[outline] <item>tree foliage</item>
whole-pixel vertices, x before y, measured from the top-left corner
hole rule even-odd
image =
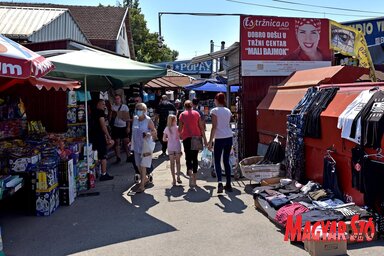
[[[139,0],[124,0],[123,6],[129,6],[129,11],[131,27],[132,35],[136,58],[139,61],[148,63],[152,63],[169,61],[173,61],[177,59],[179,53],[175,50],[171,50],[165,43],[162,48],[158,48],[158,33],[151,33],[147,27],[147,23],[144,16],[141,12],[141,8],[139,6]]]

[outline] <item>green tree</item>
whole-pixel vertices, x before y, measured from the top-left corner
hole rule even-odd
[[[165,43],[162,48],[158,48],[158,33],[151,33],[147,27],[147,23],[144,16],[141,12],[141,8],[139,6],[139,0],[124,0],[123,5],[129,7],[129,11],[131,27],[132,35],[136,58],[138,61],[150,63],[160,62],[173,61],[177,59],[179,53],[175,50],[171,50]]]

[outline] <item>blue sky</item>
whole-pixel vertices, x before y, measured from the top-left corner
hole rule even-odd
[[[178,12],[201,13],[223,13],[261,15],[296,17],[307,17],[328,18],[339,22],[346,21],[365,19],[376,17],[384,16],[384,1],[380,0],[372,0],[367,2],[354,0],[345,1],[315,0],[305,0],[307,1],[293,0],[280,1],[272,0],[240,0],[236,1],[220,0],[139,0],[140,6],[147,22],[147,25],[151,32],[159,32],[158,15],[159,12]],[[179,51],[179,60],[189,59],[197,55],[201,55],[209,52],[211,39],[215,44],[215,50],[220,50],[220,41],[225,41],[227,47],[239,40],[239,16],[210,17],[179,15],[163,15],[161,19],[161,27],[165,42],[171,49]],[[26,2],[51,3],[75,5],[97,5],[100,3],[104,5],[115,5],[119,1],[111,0],[55,0],[47,1],[43,0],[31,1],[25,0],[23,1],[15,0],[12,2]],[[304,3],[307,5],[319,5],[323,6],[347,9],[360,10],[359,12],[354,12],[342,10],[335,10],[310,6],[297,5],[291,3]],[[244,3],[251,3],[261,5],[265,5],[282,8],[299,9],[304,11],[284,10],[258,6]],[[374,12],[380,12],[382,9],[382,13],[371,13]]]

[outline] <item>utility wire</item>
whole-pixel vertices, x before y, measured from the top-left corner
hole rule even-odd
[[[334,10],[339,10],[352,12],[369,13],[374,14],[372,13],[379,14],[383,15],[384,13],[382,12],[369,11],[359,10],[350,9],[334,7],[326,6],[315,5],[300,3],[288,1],[280,0],[272,0],[272,1],[284,3],[289,4],[304,6],[315,7]]]
[[[375,16],[359,15],[352,15],[336,13],[329,13],[323,12],[311,11],[300,9],[287,8],[281,7],[277,7],[275,6],[258,4],[246,2],[234,0],[227,0],[225,1],[231,2],[243,4],[248,5],[252,5],[262,7],[277,9],[293,11],[299,12],[312,13],[321,14],[326,15],[324,14],[331,15],[343,16],[354,17],[363,17],[367,18],[368,17],[373,17]]]

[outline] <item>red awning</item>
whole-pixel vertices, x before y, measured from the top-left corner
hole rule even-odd
[[[34,52],[15,42],[0,34],[0,59],[2,66],[0,72],[0,76],[21,79],[26,79],[30,77],[34,77],[38,78],[43,76],[49,72],[54,69],[54,65],[48,60]]]
[[[2,77],[1,79],[0,77],[0,92],[4,91],[13,86],[19,84],[25,85],[28,84],[35,86],[39,89],[45,88],[49,90],[53,88],[57,91],[61,89],[61,90],[65,91],[66,90],[71,90],[80,88],[81,84],[77,81],[69,80],[59,80],[52,78],[44,77],[46,78],[36,78],[32,77],[27,79],[18,79],[6,78]]]

